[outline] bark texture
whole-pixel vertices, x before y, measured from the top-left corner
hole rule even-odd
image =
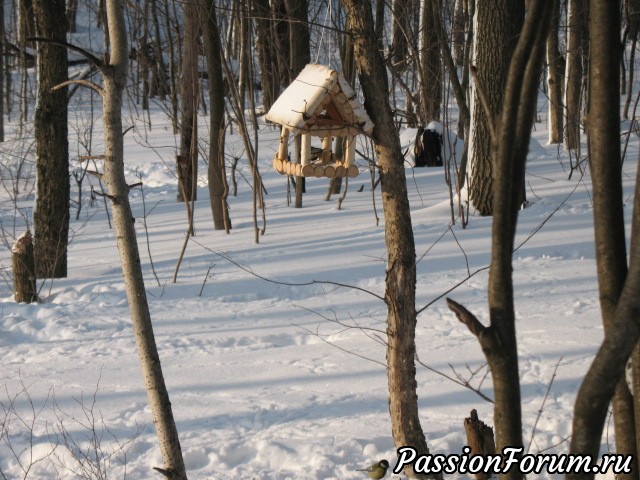
[[[38,278],[62,278],[67,276],[67,251],[69,220],[69,199],[70,193],[68,147],[67,104],[67,87],[51,92],[53,87],[67,80],[67,53],[65,48],[48,43],[39,42],[37,47],[38,55],[38,94],[35,118],[37,193],[34,215],[34,243],[36,262],[36,274]],[[66,42],[66,21],[64,0],[34,0],[33,5],[37,29],[37,36]]]
[[[588,132],[590,166],[593,188],[595,241],[600,301],[605,331],[605,338],[581,386],[576,399],[570,452],[589,455],[594,459],[598,457],[602,433],[612,396],[616,439],[616,454],[636,454],[633,404],[623,377],[624,367],[636,344],[639,335],[640,299],[637,294],[640,283],[640,177],[637,178],[632,227],[630,265],[627,272],[626,248],[620,161],[620,111],[610,107],[619,103],[620,13],[616,2],[603,2],[591,0],[590,45]],[[593,474],[568,474],[566,478],[572,480],[594,478]],[[638,463],[634,461],[633,474],[617,476],[627,479],[638,479]]]
[[[208,184],[213,221],[215,230],[224,230],[229,231],[231,227],[227,202],[228,186],[226,179],[224,156],[224,94],[220,37],[215,12],[215,3],[210,0],[201,0],[200,16],[203,20],[204,28],[204,46],[207,59],[209,90],[209,129],[210,133],[209,144]]]
[[[30,231],[28,229],[24,234],[15,241],[12,247],[12,266],[14,293],[14,298],[17,303],[30,303],[38,301],[36,285],[34,252],[32,239]]]
[[[353,36],[355,60],[364,96],[364,105],[374,124],[373,136],[381,180],[382,200],[385,219],[385,236],[388,256],[387,263],[385,299],[387,306],[387,360],[389,391],[389,404],[394,442],[396,446],[411,445],[424,454],[429,452],[424,434],[419,420],[415,360],[415,334],[416,320],[415,297],[416,280],[415,249],[407,192],[403,157],[388,98],[388,82],[382,56],[374,41],[373,22],[370,2],[366,0],[341,0],[347,12],[347,29]],[[417,474],[408,466],[404,472],[411,478],[434,478],[429,476]]]
[[[124,173],[123,130],[122,125],[122,93],[126,84],[128,56],[123,5],[123,0],[105,0],[107,21],[111,47],[109,64],[105,70],[103,81],[103,109],[105,152],[106,157],[103,177],[112,203],[113,217],[125,288],[131,313],[132,325],[143,376],[164,463],[163,471],[166,477],[172,480],[186,480],[187,478],[178,435],[155,341],[141,267],[134,222],[128,198],[128,188]]]
[[[548,126],[550,144],[558,144],[563,142],[564,120],[563,91],[563,81],[564,63],[559,48],[559,30],[560,6],[558,2],[552,17],[547,42],[547,77],[549,101],[548,113],[549,117]]]
[[[493,122],[501,113],[508,68],[524,19],[524,0],[497,0],[492,2],[480,1],[476,4],[474,47],[472,62],[477,67],[477,75],[480,84],[475,86],[471,105],[470,158],[471,169],[469,194],[471,202],[481,215],[493,215],[492,176],[492,156],[490,132],[487,122]],[[485,92],[490,110],[489,119],[480,102],[478,92],[479,87]]]
[[[584,67],[583,63],[585,52],[584,38],[587,28],[589,0],[569,0],[568,12],[566,73],[565,100],[565,113],[566,117],[565,136],[566,147],[571,150],[578,148],[580,144],[581,118]]]
[[[423,0],[422,5],[422,29],[420,54],[421,62],[421,118],[423,125],[427,125],[431,121],[439,121],[441,114],[442,90],[442,79],[443,73],[440,47],[437,30],[438,24],[441,20],[439,16],[441,0]]]

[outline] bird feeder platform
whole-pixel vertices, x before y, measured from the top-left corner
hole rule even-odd
[[[360,134],[371,134],[373,125],[364,108],[359,102],[355,93],[341,73],[322,65],[308,64],[273,105],[267,114],[265,119],[281,126],[280,144],[273,163],[274,169],[281,174],[308,177],[357,177],[358,169],[355,163],[356,136]],[[292,160],[289,154],[289,135],[301,135],[299,145]],[[334,139],[344,142],[344,158],[334,158],[332,147]],[[322,139],[322,149],[311,147],[311,136]]]

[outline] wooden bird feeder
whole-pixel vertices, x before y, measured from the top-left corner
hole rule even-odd
[[[355,161],[355,139],[358,134],[370,134],[374,126],[355,93],[342,74],[323,65],[309,64],[280,96],[266,115],[266,120],[281,125],[280,145],[273,162],[274,169],[281,174],[308,177],[356,177],[359,173]],[[297,151],[294,160],[289,159],[288,147],[289,136],[298,134],[301,138],[299,155]],[[334,137],[341,141],[345,139],[346,144],[344,158],[333,158],[332,145]],[[312,149],[311,144],[311,136],[322,138],[322,148]]]

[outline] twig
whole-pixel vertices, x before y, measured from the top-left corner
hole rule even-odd
[[[495,121],[487,95],[481,80],[479,79],[476,66],[472,65],[468,68],[476,86],[476,91],[481,104],[487,119],[487,123],[491,138],[494,142],[497,138],[497,133]]]
[[[534,423],[526,453],[528,454],[530,450],[531,446],[533,442],[538,422],[544,409],[545,404],[550,392],[553,383],[556,377],[557,371],[559,366],[563,359],[562,355],[556,364],[551,378],[548,384],[547,389],[540,408],[538,411],[535,422]]]

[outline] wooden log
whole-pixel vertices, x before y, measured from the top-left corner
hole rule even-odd
[[[35,261],[33,245],[31,233],[28,229],[24,234],[15,241],[12,247],[12,262],[13,274],[14,296],[16,302],[23,303],[23,302],[30,303],[38,301],[36,286],[35,265]]]
[[[302,165],[306,165],[310,161],[311,157],[311,137],[310,133],[306,132],[301,134],[301,152],[300,156]]]
[[[303,166],[300,164],[295,164],[295,175],[297,176],[301,176],[302,172],[302,170]]]
[[[302,166],[301,176],[308,177],[313,176],[314,174],[315,167],[313,165],[310,164]]]
[[[343,177],[347,176],[347,170],[343,165],[337,164],[335,167],[335,176],[338,177]]]
[[[313,176],[319,178],[324,176],[324,167],[320,165],[316,165],[315,167],[314,165],[314,172]]]
[[[357,177],[359,175],[359,171],[357,166],[355,165],[349,165],[347,173],[348,177],[353,178]]]
[[[335,167],[331,165],[328,165],[324,167],[324,176],[330,178],[334,178],[336,175],[336,169]]]
[[[331,136],[328,136],[322,139],[322,164],[326,164],[332,160],[332,140],[333,140]]]
[[[473,409],[469,417],[464,419],[464,426],[467,437],[467,443],[471,450],[472,455],[495,455],[495,445],[493,429],[478,419],[477,411]],[[476,480],[488,480],[492,475],[484,473],[477,473],[475,476]]]
[[[345,164],[351,166],[355,164],[355,160],[356,140],[354,136],[346,136],[346,149],[344,162]]]
[[[289,131],[283,126],[281,131],[279,147],[277,157],[283,160],[287,159],[288,155],[288,143]]]

